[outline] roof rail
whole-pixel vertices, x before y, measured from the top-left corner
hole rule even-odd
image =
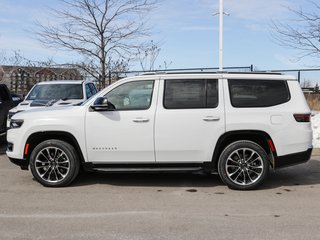
[[[240,72],[236,72],[218,71],[173,71],[169,70],[171,71],[159,71],[149,72],[145,72],[139,75],[143,75],[143,76],[147,75],[166,74],[205,74],[261,74],[278,75],[282,75],[282,73],[280,72],[261,71]]]
[[[161,74],[165,74],[168,72],[162,71],[156,71],[152,72],[143,72],[139,75],[152,75]]]

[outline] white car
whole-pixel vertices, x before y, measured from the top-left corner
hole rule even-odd
[[[151,74],[123,79],[110,86],[79,106],[55,107],[33,110],[16,114],[12,117],[7,135],[8,147],[6,154],[13,163],[20,165],[22,169],[30,169],[35,179],[45,186],[66,186],[76,178],[81,167],[87,170],[110,171],[204,171],[210,173],[218,172],[223,182],[231,188],[244,190],[257,188],[267,176],[270,167],[275,169],[309,161],[312,149],[312,133],[310,121],[310,111],[298,82],[294,77],[280,74],[244,73],[170,73],[166,74]]]
[[[79,80],[59,80],[55,81],[49,81],[37,83],[29,92],[21,103],[9,111],[8,118],[7,127],[9,127],[11,117],[18,112],[19,112],[31,109],[35,107],[62,106],[73,105],[80,104],[94,95],[98,92],[95,85],[91,81]]]

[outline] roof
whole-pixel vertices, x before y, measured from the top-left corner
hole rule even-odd
[[[47,81],[36,83],[39,85],[57,84],[81,84],[86,80],[54,80],[52,81]]]
[[[237,79],[258,80],[288,80],[293,81],[297,80],[295,76],[289,75],[284,75],[280,73],[260,72],[229,72],[231,73],[223,72],[218,72],[214,73],[206,72],[156,72],[152,73],[146,73],[138,76],[130,77],[126,78],[131,80],[140,79],[148,79],[156,77],[171,80],[169,79],[186,78],[202,79],[211,78]]]

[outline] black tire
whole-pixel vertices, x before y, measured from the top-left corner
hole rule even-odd
[[[44,186],[49,187],[63,187],[69,185],[77,176],[79,172],[80,164],[79,158],[77,153],[74,147],[68,143],[64,141],[52,139],[44,141],[37,145],[32,152],[30,158],[30,167],[32,174],[36,180]]]
[[[218,170],[220,177],[225,184],[230,188],[236,190],[250,190],[255,189],[261,184],[262,184],[268,173],[270,164],[266,153],[263,148],[259,145],[251,141],[243,140],[232,143],[225,148],[221,154],[218,163]]]

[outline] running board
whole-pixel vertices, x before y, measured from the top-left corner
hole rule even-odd
[[[193,172],[206,170],[208,171],[212,171],[209,164],[199,163],[179,163],[169,164],[165,163],[143,164],[129,164],[131,163],[123,164],[99,164],[87,163],[83,163],[84,169],[88,171],[111,172]]]
[[[156,168],[93,168],[94,171],[105,172],[190,172],[201,171],[202,169],[201,167],[193,168],[182,168],[184,167],[178,168],[179,167],[173,168],[160,168],[154,167]]]

